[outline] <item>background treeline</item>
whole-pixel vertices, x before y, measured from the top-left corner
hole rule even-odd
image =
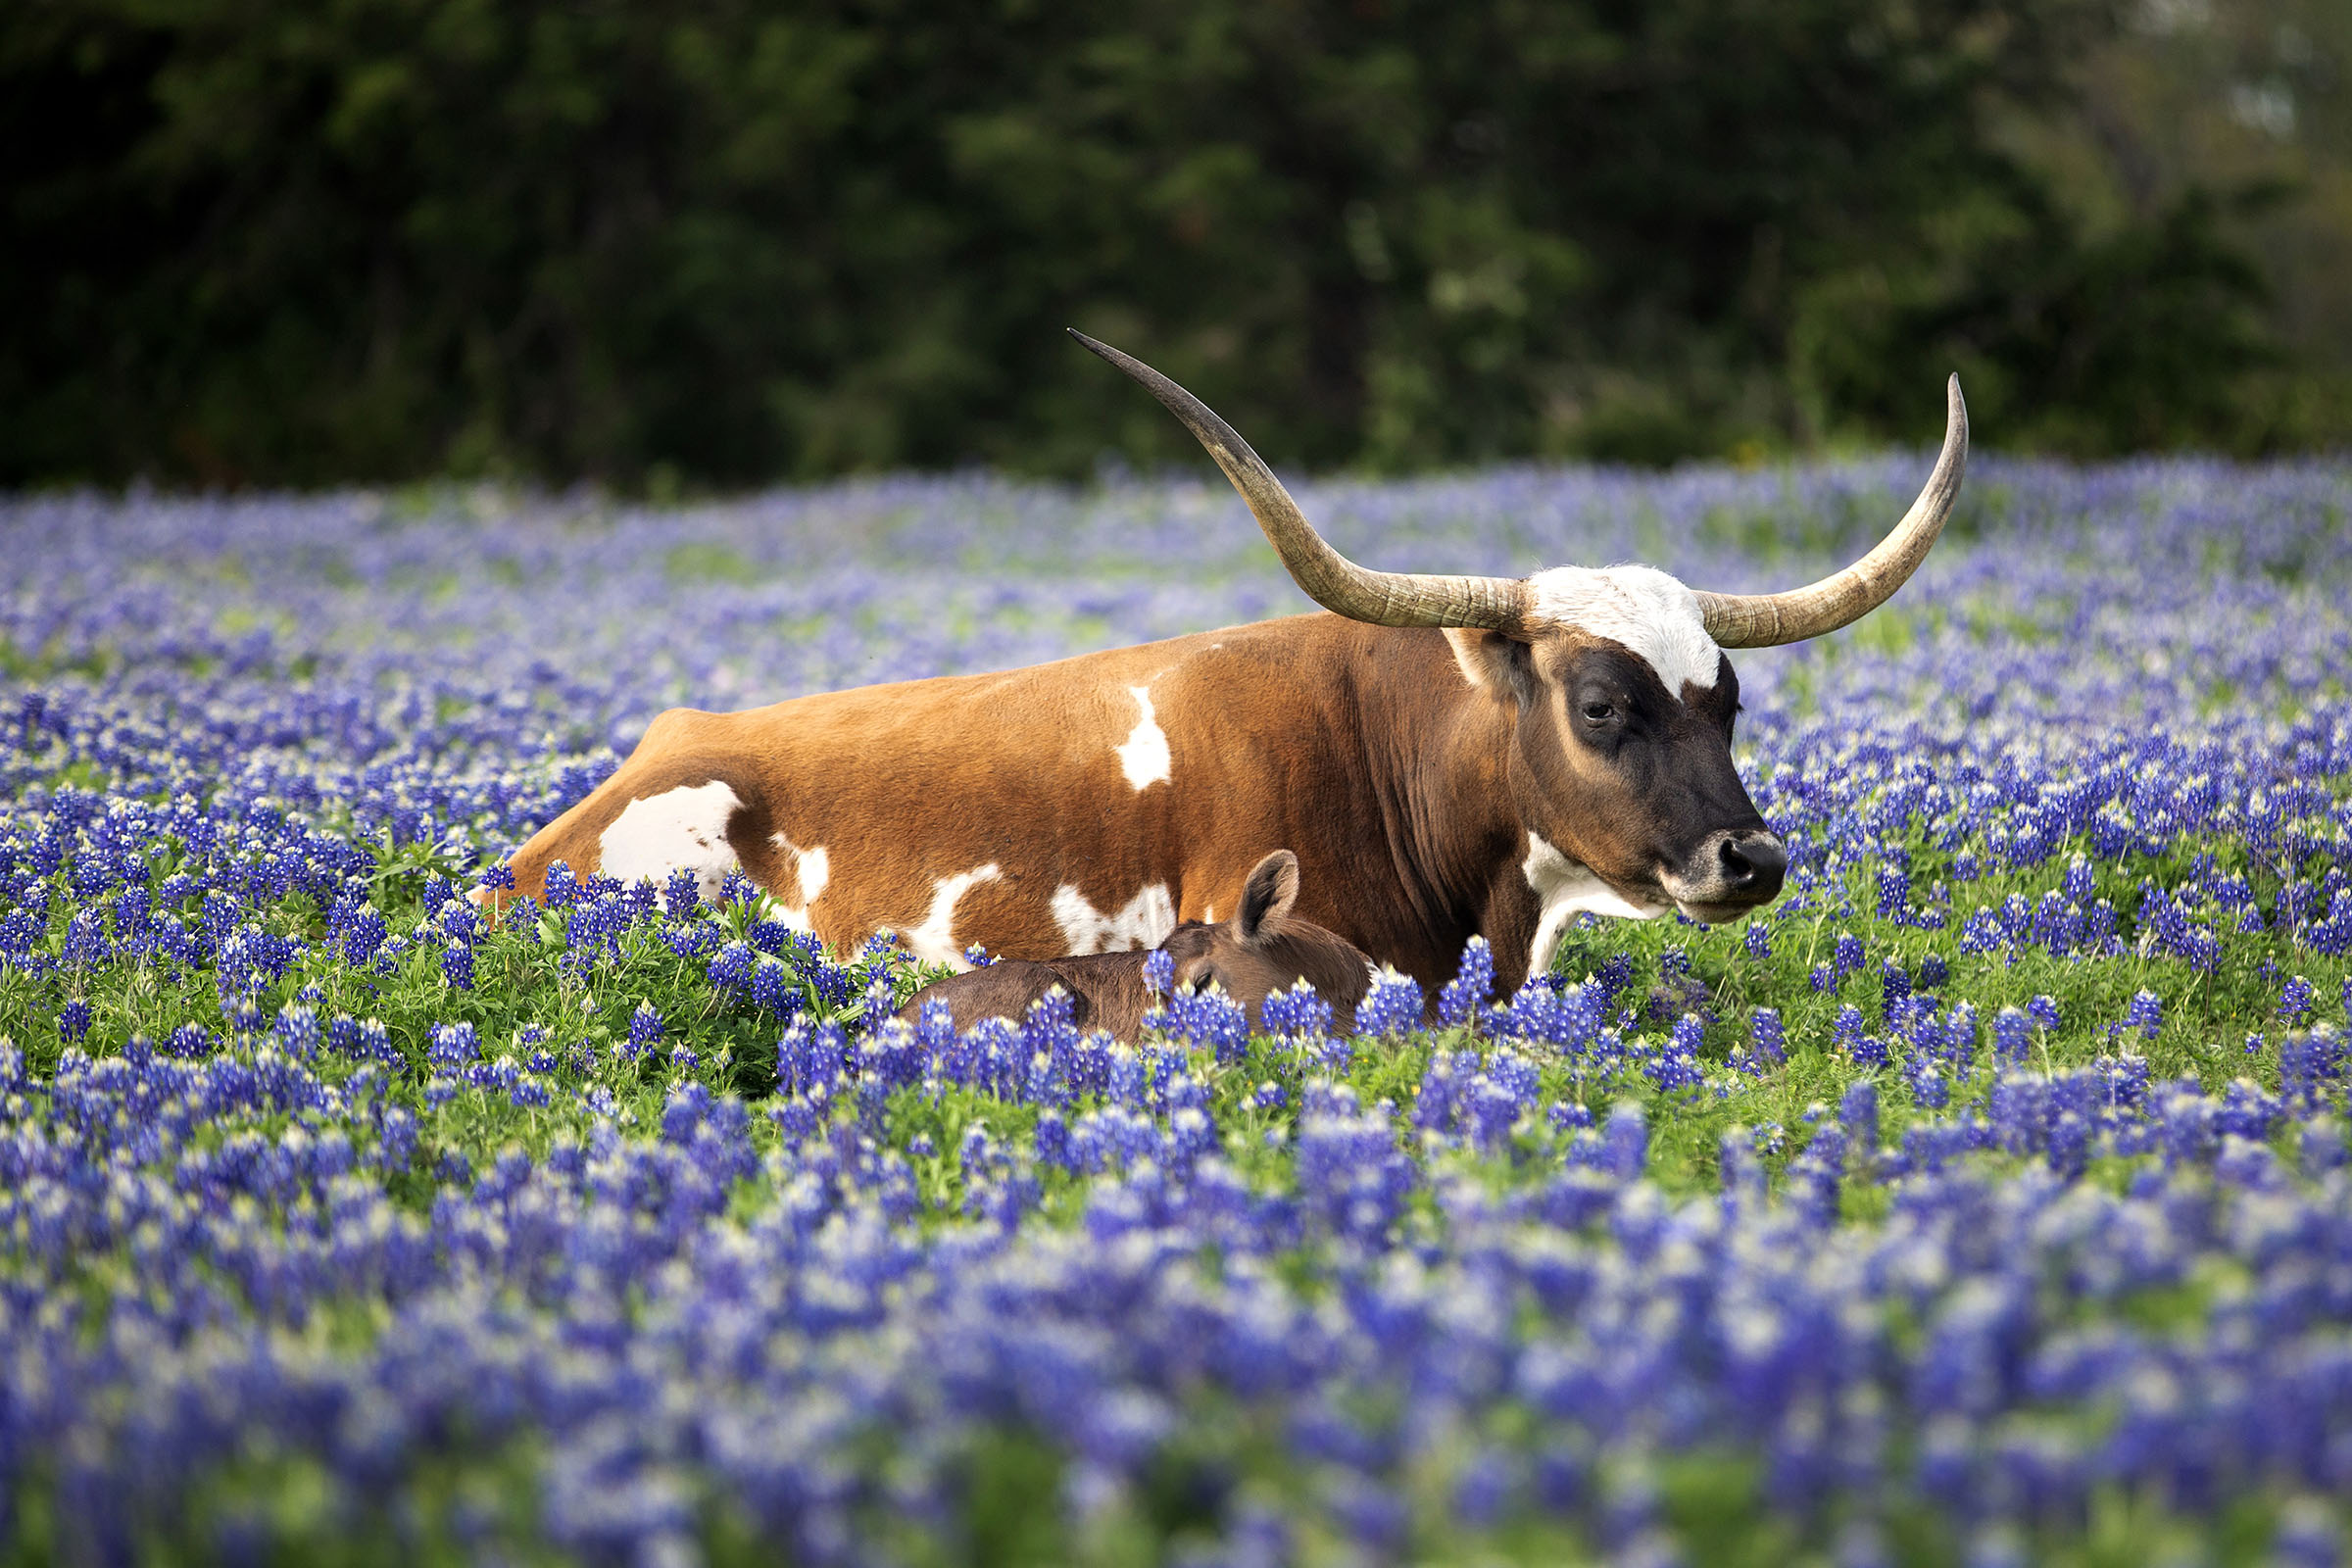
[[[1057,330],[1070,322],[1145,355],[1205,396],[1281,463],[1395,466],[1545,453],[1654,461],[1932,436],[1945,369],[1962,370],[1984,438],[2082,454],[2189,444],[2249,452],[2352,439],[2352,6],[2326,0],[1110,0],[1081,6],[845,0],[13,0],[0,10],[0,484],[84,479],[279,484],[472,472],[666,487],[965,462],[1081,473],[1113,451],[1143,465],[1190,457],[1181,430]]]

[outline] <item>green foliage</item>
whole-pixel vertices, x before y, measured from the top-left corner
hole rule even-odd
[[[2244,440],[2249,386],[2278,408],[2268,429],[2325,436],[2337,394],[2274,368],[2257,274],[2202,198],[2093,226],[2005,138],[2006,119],[2067,103],[2064,68],[2116,31],[2107,5],[1667,2],[1629,8],[1129,1],[1082,9],[672,0],[591,8],[534,0],[36,0],[0,11],[0,483],[143,475],[216,485],[468,474],[604,478],[668,496],[684,485],[970,461],[1081,473],[1108,450],[1148,463],[1189,460],[1182,433],[1057,334],[1069,322],[1150,355],[1283,459],[1394,466],[1552,453],[1642,461],[1933,432],[1937,375],[1962,368],[1997,440],[2082,451]]]

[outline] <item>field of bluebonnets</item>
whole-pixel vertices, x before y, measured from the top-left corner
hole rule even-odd
[[[1049,1015],[962,1037],[870,1025],[919,978],[889,951],[811,952],[738,886],[712,905],[605,883],[486,931],[462,896],[505,851],[601,777],[662,706],[738,707],[844,684],[1013,664],[1301,607],[1238,502],[1207,479],[1049,490],[977,477],[869,481],[676,511],[457,490],[279,500],[22,498],[0,513],[0,1528],[9,1561],[1149,1562],[2341,1562],[2352,1510],[2352,1180],[2344,1119],[2352,863],[2352,468],[2156,462],[2085,469],[1980,459],[1947,540],[1888,609],[1821,644],[1742,655],[1741,769],[1795,858],[1788,894],[1740,927],[1585,921],[1550,975],[1490,1007],[1475,947],[1428,1029],[1408,981],[1384,984],[1351,1020],[1302,999],[1252,1040],[1219,1001],[1183,1002],[1141,1049],[1112,1048]],[[1785,470],[1635,474],[1532,468],[1301,492],[1337,543],[1374,564],[1475,571],[1645,558],[1715,589],[1785,587],[1854,552],[1902,510],[1918,458]]]

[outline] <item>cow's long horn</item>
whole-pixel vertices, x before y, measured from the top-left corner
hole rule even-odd
[[[1774,646],[1809,639],[1845,626],[1883,604],[1908,579],[1936,542],[1956,501],[1966,464],[1969,430],[1965,404],[1956,373],[1947,384],[1947,429],[1940,456],[1923,490],[1899,524],[1862,559],[1838,573],[1800,589],[1766,595],[1696,594],[1706,630],[1724,648]]]
[[[1382,572],[1362,567],[1347,560],[1320,537],[1272,471],[1237,432],[1185,389],[1142,362],[1071,328],[1077,341],[1138,381],[1171,411],[1198,439],[1242,495],[1300,589],[1325,609],[1358,621],[1387,626],[1476,627],[1515,633],[1526,619],[1527,592],[1521,581],[1505,578]]]

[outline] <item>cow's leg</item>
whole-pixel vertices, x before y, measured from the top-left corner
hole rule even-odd
[[[1547,969],[1558,939],[1558,929],[1544,929],[1544,910],[1531,890],[1516,879],[1499,879],[1490,896],[1481,922],[1481,932],[1490,944],[1494,971],[1494,999],[1497,1002],[1507,1001],[1539,967]]]

